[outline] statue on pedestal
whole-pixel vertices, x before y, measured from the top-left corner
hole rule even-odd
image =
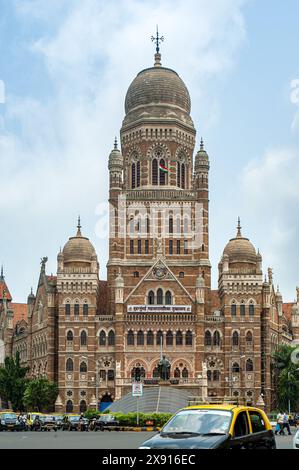
[[[171,365],[169,361],[164,354],[163,356],[160,360],[157,366],[160,378],[161,378],[161,380],[165,381],[169,380],[170,376],[170,371]]]

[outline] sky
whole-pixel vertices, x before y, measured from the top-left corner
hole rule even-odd
[[[189,89],[192,103],[191,113],[197,132],[196,151],[202,135],[210,160],[210,256],[212,264],[212,287],[217,288],[218,263],[226,244],[236,233],[237,217],[241,218],[242,232],[262,254],[264,271],[273,267],[274,283],[279,285],[284,301],[293,301],[299,280],[299,145],[299,31],[298,26],[299,2],[295,0],[111,0],[0,0],[0,261],[3,265],[7,283],[15,302],[25,302],[31,286],[36,289],[42,256],[48,256],[47,270],[49,274],[56,272],[58,250],[76,233],[77,217],[81,214],[82,232],[94,243],[100,263],[100,279],[106,279],[106,265],[108,257],[108,240],[100,227],[107,209],[108,187],[108,157],[123,120],[125,94],[131,82],[139,71],[153,65],[154,46],[150,40],[158,23],[165,40],[161,46],[162,64],[177,71]]]

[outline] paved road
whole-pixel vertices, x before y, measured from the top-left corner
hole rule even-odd
[[[0,432],[0,449],[92,449],[136,449],[143,442],[156,433],[144,432],[115,432],[111,431],[101,432],[64,432],[60,431],[56,432],[53,431],[49,432]],[[292,449],[292,436],[284,435],[286,436],[276,436],[277,447],[280,449]],[[292,429],[293,435],[296,429]]]

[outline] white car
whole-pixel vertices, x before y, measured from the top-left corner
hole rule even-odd
[[[293,449],[299,449],[299,430],[297,430],[294,436],[293,441]]]

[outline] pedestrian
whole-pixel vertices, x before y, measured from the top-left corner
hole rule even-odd
[[[283,423],[283,416],[284,416],[282,412],[280,411],[277,416],[277,425],[278,423],[277,430],[278,428],[277,432],[275,430],[275,434],[277,434],[278,431],[279,433],[279,435],[286,435],[284,434]]]
[[[283,431],[284,433],[284,428],[287,428],[288,434],[288,435],[292,435],[290,428],[289,421],[289,416],[287,412],[285,412],[283,416]]]

